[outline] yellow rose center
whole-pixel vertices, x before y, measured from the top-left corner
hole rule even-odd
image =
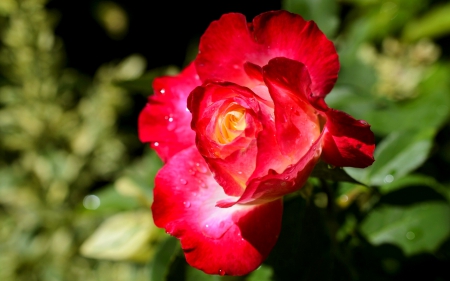
[[[217,142],[221,144],[227,144],[231,142],[245,130],[246,126],[245,113],[246,109],[240,105],[236,103],[230,103],[224,112],[224,114],[222,114],[218,117],[215,129],[215,134]]]

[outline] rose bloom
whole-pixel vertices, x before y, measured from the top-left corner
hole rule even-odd
[[[327,106],[324,99],[334,85],[339,71],[338,56],[334,46],[312,21],[305,21],[301,16],[284,11],[271,11],[259,15],[248,24],[244,15],[236,13],[225,14],[218,20],[211,23],[201,38],[197,58],[177,76],[156,78],[153,84],[154,92],[139,117],[139,137],[142,142],[148,142],[165,163],[156,176],[152,209],[155,224],[179,239],[187,261],[190,265],[210,274],[244,275],[255,269],[262,263],[276,243],[280,230],[284,195],[301,189],[319,159],[335,166],[366,167],[373,163],[374,137],[368,124]]]

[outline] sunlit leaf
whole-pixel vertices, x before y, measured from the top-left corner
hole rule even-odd
[[[430,151],[435,133],[433,129],[424,129],[426,130],[404,132],[400,131],[394,132],[384,139],[377,147],[374,154],[375,161],[372,165],[365,169],[343,168],[348,174],[357,180],[368,185],[380,186],[385,183],[389,183],[406,175],[421,165],[427,158]]]
[[[385,206],[374,209],[365,219],[361,225],[361,232],[373,245],[380,245],[386,243],[393,244],[401,248],[406,255],[412,255],[424,252],[433,252],[450,236],[450,207],[447,203],[439,202],[426,202],[407,207]]]
[[[154,251],[152,244],[160,238],[160,230],[154,225],[150,211],[143,210],[117,214],[104,221],[99,227],[82,245],[80,249],[80,253],[85,256],[91,258],[113,260],[129,260],[145,262],[149,260]]]

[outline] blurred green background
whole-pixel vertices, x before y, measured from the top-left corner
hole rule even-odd
[[[450,280],[450,56],[450,2],[433,0],[314,0],[194,2],[181,3],[144,1],[0,0],[0,280],[59,280],[187,280],[192,281],[243,280],[247,281],[306,280]],[[371,124],[377,140],[376,162],[367,169],[340,169],[320,163],[302,191],[286,196],[282,231],[277,245],[262,266],[248,276],[236,277],[209,276],[186,265],[178,242],[153,225],[150,209],[154,175],[162,164],[154,153],[137,139],[137,116],[152,92],[151,83],[156,76],[175,74],[195,57],[199,38],[210,22],[226,12],[242,12],[250,20],[259,13],[282,8],[314,20],[336,45],[340,56],[341,70],[337,85],[326,99],[330,106],[347,112]]]

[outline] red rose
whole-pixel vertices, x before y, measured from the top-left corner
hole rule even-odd
[[[198,57],[179,76],[156,79],[154,83],[155,94],[141,113],[139,120],[140,139],[144,142],[151,142],[152,146],[166,163],[156,176],[152,210],[156,225],[165,228],[168,233],[179,238],[189,264],[211,274],[244,275],[257,268],[267,256],[275,244],[280,231],[282,211],[282,196],[301,188],[319,159],[336,166],[365,167],[373,163],[374,137],[367,123],[356,120],[342,112],[328,108],[324,99],[335,83],[339,68],[338,57],[334,46],[314,24],[284,10],[260,14],[249,24],[242,14],[227,14],[212,23],[201,38]]]

